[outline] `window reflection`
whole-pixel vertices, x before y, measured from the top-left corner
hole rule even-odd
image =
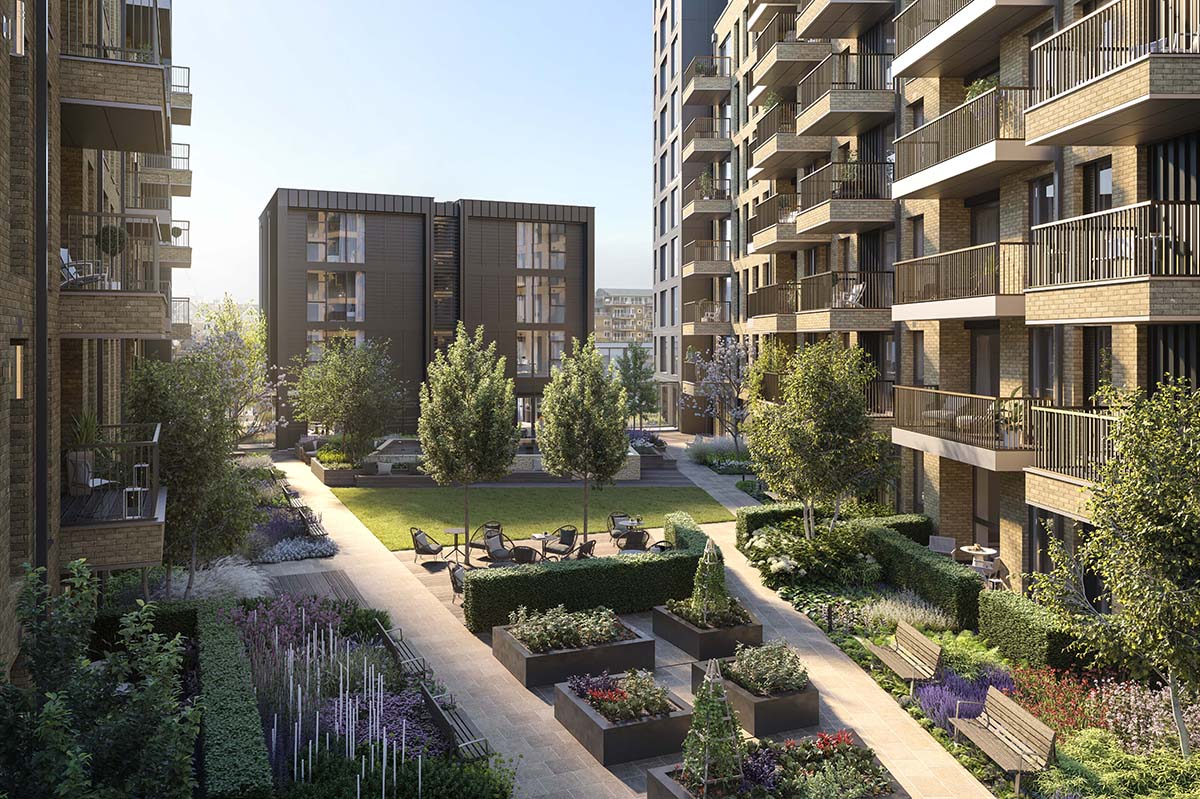
[[[307,262],[363,263],[365,258],[365,215],[361,214],[321,211],[309,211],[307,223]]]
[[[517,224],[517,269],[560,270],[565,269],[566,246],[566,225],[558,223],[534,223],[526,222]]]
[[[307,322],[365,322],[365,272],[336,272],[311,270],[307,274]]]
[[[306,355],[308,362],[316,362],[320,360],[326,350],[331,344],[360,345],[365,342],[365,332],[350,330],[308,330]]]
[[[560,367],[565,346],[565,331],[518,330],[517,335],[517,375],[523,377],[549,377],[551,368]]]

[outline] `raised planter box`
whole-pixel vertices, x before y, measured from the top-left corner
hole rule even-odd
[[[755,738],[803,728],[819,726],[819,692],[811,682],[802,690],[762,697],[755,695],[728,679],[723,679],[727,696],[741,726]],[[691,665],[691,682],[694,695],[703,680],[706,664],[698,662]],[[732,658],[723,658],[722,663],[728,662]]]
[[[671,765],[655,768],[647,769],[647,799],[693,799],[693,795],[675,780],[671,775],[682,766],[678,765]]]
[[[634,631],[636,638],[597,646],[540,653],[533,653],[509,633],[507,625],[493,628],[493,655],[526,687],[558,683],[579,674],[621,673],[636,669],[653,670],[655,665],[654,640]]]
[[[738,644],[761,645],[763,639],[761,622],[750,613],[751,623],[732,627],[712,629],[699,628],[671,612],[664,606],[655,606],[653,610],[652,620],[654,635],[665,640],[698,660],[727,657],[733,654]]]
[[[309,465],[311,470],[327,487],[354,487],[356,483],[356,474],[354,470],[334,470],[325,468],[317,458],[312,458]]]
[[[619,723],[609,722],[585,700],[579,697],[563,682],[555,685],[555,718],[604,766],[679,752],[690,727],[692,715],[692,707],[672,692],[667,693],[676,710],[667,715]]]

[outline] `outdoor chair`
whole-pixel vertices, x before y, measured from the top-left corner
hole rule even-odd
[[[659,541],[650,545],[647,551],[658,554],[660,554],[671,551],[675,548],[674,545],[666,541]]]
[[[621,553],[639,551],[646,551],[649,538],[649,534],[643,529],[637,528],[633,528],[619,538],[619,550]]]
[[[531,547],[523,545],[517,545],[512,547],[510,551],[512,562],[518,564],[531,564],[543,559],[543,555],[535,549]]]
[[[463,595],[464,585],[464,579],[466,570],[462,565],[456,564],[452,564],[448,571],[453,592],[452,599],[452,605]]]
[[[513,542],[497,527],[485,529],[483,544],[488,558],[494,563],[504,563],[513,561]]]
[[[498,532],[502,532],[502,525],[497,521],[493,520],[489,520],[478,527],[471,536],[468,544],[469,548],[481,550],[486,552],[488,548],[484,539],[488,531],[493,530]]]
[[[574,555],[574,559],[578,560],[589,559],[595,557],[594,552],[595,552],[596,542],[595,540],[589,540],[576,549]]]
[[[420,556],[439,556],[443,550],[443,544],[431,540],[425,532],[419,528],[414,527],[410,527],[410,535],[412,539],[414,552],[414,561],[418,561]]]
[[[931,535],[929,541],[928,548],[933,552],[953,558],[957,545],[957,539],[947,536],[937,536]]]
[[[620,524],[627,521],[631,518],[627,513],[621,512],[614,512],[609,514],[608,519],[608,532],[614,541],[625,534],[625,530]]]
[[[71,262],[64,263],[60,270],[61,277],[60,290],[82,289],[107,280],[107,275],[97,264],[90,262]]]
[[[553,556],[561,559],[567,557],[575,549],[578,530],[574,525],[563,525],[556,530],[557,540],[549,539],[543,542],[543,553],[548,556]]]

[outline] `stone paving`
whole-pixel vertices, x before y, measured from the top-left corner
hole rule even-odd
[[[306,503],[322,516],[325,527],[342,548],[333,559],[273,565],[267,568],[272,575],[296,575],[328,570],[344,570],[368,603],[388,611],[497,751],[517,760],[518,797],[541,797],[629,797],[645,795],[645,768],[674,761],[671,757],[604,768],[598,764],[554,719],[549,689],[526,690],[491,655],[486,637],[471,635],[448,608],[449,583],[426,582],[388,550],[301,462],[284,458],[278,464]],[[730,588],[763,622],[767,638],[784,637],[801,652],[821,697],[822,729],[853,728],[871,748],[913,799],[986,799],[992,796],[864,672],[804,616],[762,585],[755,570],[734,546],[734,522],[703,525],[724,551]],[[685,459],[681,451],[690,437],[669,435],[669,453],[678,460],[679,470],[730,510],[755,502],[735,487],[737,477],[718,475]],[[659,640],[656,649],[656,675],[685,699],[691,700],[688,656]],[[626,622],[650,634],[649,613],[624,616]]]

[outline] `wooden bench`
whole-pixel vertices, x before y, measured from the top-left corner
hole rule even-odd
[[[959,733],[967,737],[1002,769],[1015,774],[1015,793],[1020,796],[1020,782],[1022,773],[1032,774],[1042,770],[1055,761],[1055,732],[1009,697],[992,686],[988,690],[983,706],[983,713],[976,718],[959,718],[958,714],[963,704],[980,704],[960,701],[951,720],[957,741]]]
[[[415,678],[420,681],[424,681],[430,674],[424,658],[419,655],[403,637],[402,631],[398,629],[386,630],[377,617],[376,623],[383,644],[395,661],[400,669],[406,676]]]
[[[881,647],[865,639],[861,639],[861,643],[874,655],[899,677],[910,683],[910,696],[915,693],[915,682],[934,679],[940,671],[942,652],[942,647],[905,622],[899,621],[896,628],[894,649]]]
[[[487,741],[454,705],[452,696],[448,693],[433,695],[428,683],[422,682],[420,686],[421,693],[428,710],[435,724],[454,745],[456,754],[464,761],[488,760],[492,754]]]
[[[300,515],[308,530],[310,535],[319,536],[326,536],[327,532],[318,516],[313,512],[311,508],[302,505],[298,510]]]

